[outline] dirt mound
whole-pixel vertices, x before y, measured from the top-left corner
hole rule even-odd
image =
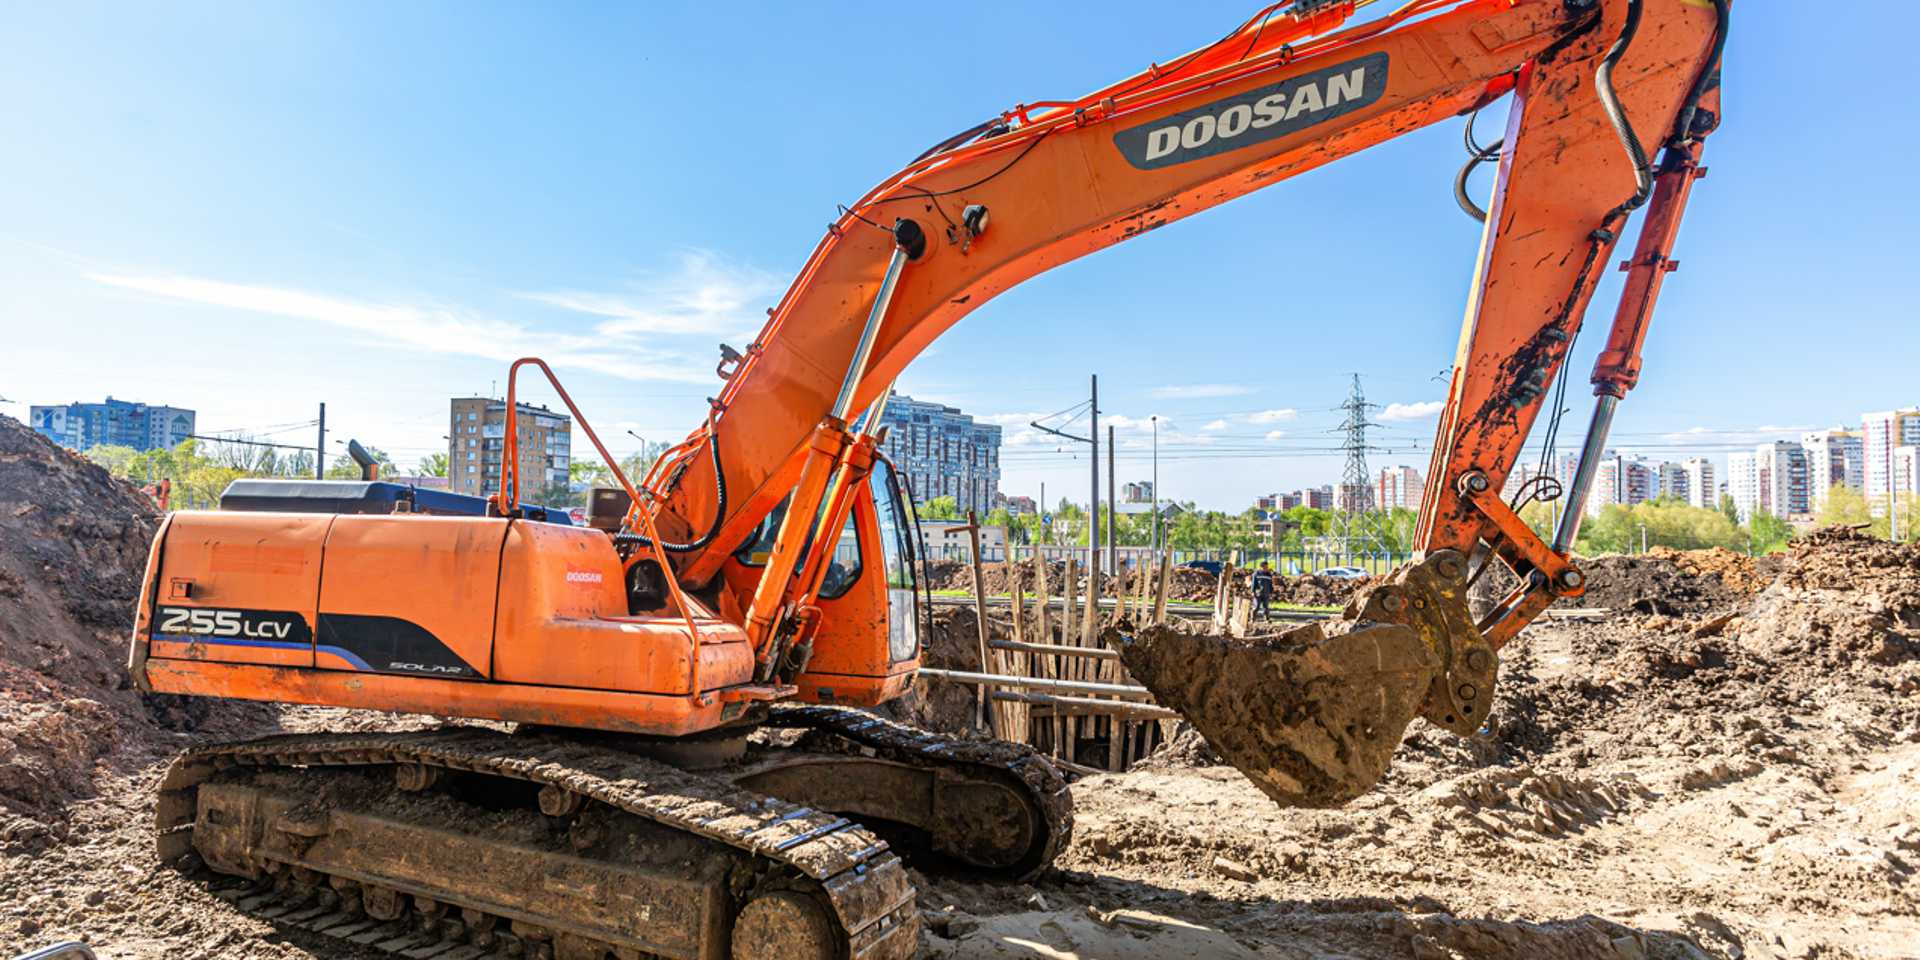
[[[1076,840],[1064,866],[1141,885],[1234,897],[1210,918],[1243,942],[1265,947],[1278,928],[1239,923],[1268,911],[1302,920],[1301,956],[1557,956],[1874,957],[1899,955],[1920,937],[1920,814],[1910,799],[1920,787],[1920,551],[1837,530],[1801,540],[1789,555],[1751,574],[1772,581],[1752,597],[1742,596],[1712,565],[1661,556],[1605,558],[1596,565],[1632,580],[1601,599],[1628,606],[1605,620],[1542,621],[1505,650],[1495,709],[1480,734],[1462,738],[1416,720],[1378,788],[1335,810],[1282,810],[1235,769],[1208,763],[1209,744],[1191,732],[1124,776],[1091,777],[1076,787]],[[1391,890],[1395,900],[1375,917],[1400,930],[1423,909],[1445,910],[1436,929],[1358,950],[1342,936],[1323,899]],[[1538,942],[1451,939],[1477,929],[1475,916],[1565,918],[1596,910],[1633,924],[1595,939],[1543,924]],[[1649,615],[1632,610],[1636,592],[1687,586],[1686,609]],[[1354,953],[1322,948],[1328,938]]]
[[[92,794],[97,765],[115,750],[142,757],[172,741],[166,732],[195,729],[219,714],[229,718],[258,711],[217,709],[208,701],[142,695],[133,689],[125,667],[125,648],[147,553],[156,525],[151,501],[95,465],[41,437],[17,421],[0,416],[0,843],[38,838],[62,827],[68,801]]]
[[[1681,550],[1657,546],[1647,550],[1646,557],[1671,562],[1684,574],[1697,577],[1716,576],[1728,590],[1737,595],[1750,596],[1766,586],[1781,569],[1781,561],[1776,557],[1755,558],[1720,547],[1698,550]]]
[[[1277,603],[1302,606],[1341,607],[1358,591],[1374,581],[1366,578],[1348,579],[1328,577],[1315,574],[1305,574],[1297,576],[1276,576],[1274,599]],[[1218,578],[1201,570],[1180,567],[1175,573],[1170,590],[1171,599],[1191,602],[1212,602],[1216,595]],[[1234,597],[1251,596],[1251,571],[1241,569],[1234,572],[1232,588]]]
[[[1904,668],[1920,657],[1920,547],[1878,540],[1844,527],[1834,527],[1795,542],[1784,571],[1754,599],[1751,609],[1727,630],[1746,649],[1762,655],[1849,670],[1878,666]],[[1903,669],[1902,677],[1920,686],[1920,676]]]
[[[1685,551],[1656,548],[1643,555],[1608,554],[1576,561],[1588,581],[1583,595],[1556,601],[1559,607],[1673,615],[1688,614],[1729,607],[1752,595],[1758,585],[1770,579],[1777,564],[1772,561],[1757,561],[1725,550]],[[1519,582],[1503,564],[1495,563],[1474,583],[1471,593],[1477,611],[1507,595]]]
[[[881,707],[880,712],[904,723],[952,735],[969,736],[983,734],[973,686],[918,677],[905,696]],[[982,670],[978,649],[977,621],[972,607],[944,607],[935,609],[931,618],[932,628],[930,634],[922,638],[921,665],[930,668],[976,672]]]

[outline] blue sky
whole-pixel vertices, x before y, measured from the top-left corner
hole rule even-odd
[[[323,399],[337,433],[391,450],[404,465],[442,445],[447,397],[493,390],[511,357],[533,351],[554,361],[603,435],[677,439],[700,418],[719,341],[745,344],[835,212],[933,142],[1017,102],[1077,94],[1212,40],[1252,12],[1250,3],[770,5],[663,4],[10,4],[0,18],[0,398],[0,412],[23,417],[26,404],[119,397],[198,408],[203,431],[304,422]],[[1145,421],[1160,415],[1164,494],[1236,510],[1260,493],[1337,479],[1329,429],[1353,371],[1390,416],[1373,463],[1422,465],[1479,234],[1448,193],[1461,156],[1457,122],[1429,129],[1046,274],[983,306],[908,370],[903,389],[1008,423],[1007,492],[1084,492],[1085,464],[1022,431],[1025,420],[1078,402],[1090,371],[1102,375],[1103,407],[1123,427],[1121,481],[1146,477]],[[1859,27],[1903,18],[1903,4],[1866,2],[1845,18],[1793,15],[1750,0],[1739,5],[1726,69],[1726,126],[1714,137],[1647,352],[1645,381],[1621,409],[1618,446],[1672,458],[1772,436],[1765,428],[1857,423],[1860,412],[1919,403],[1912,229],[1920,203],[1909,172],[1919,135],[1909,89],[1911,53],[1899,31]],[[1585,423],[1588,371],[1617,286],[1603,287],[1572,370],[1573,421]]]

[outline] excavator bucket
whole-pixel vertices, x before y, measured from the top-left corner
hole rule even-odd
[[[1306,625],[1272,636],[1239,638],[1157,625],[1132,634],[1113,629],[1107,635],[1135,680],[1148,688],[1160,704],[1180,712],[1220,755],[1285,807],[1338,807],[1366,792],[1384,773],[1409,723],[1418,715],[1457,733],[1471,733],[1485,720],[1497,664],[1493,651],[1466,616],[1464,566],[1457,552],[1443,551],[1402,569],[1357,597],[1338,620]]]
[[[1360,796],[1382,777],[1407,726],[1418,713],[1438,670],[1438,661],[1413,629],[1399,624],[1358,624],[1331,636],[1321,624],[1310,624],[1276,636],[1243,639],[1210,634],[1188,634],[1169,626],[1155,626],[1121,643],[1122,659],[1137,681],[1150,688],[1158,702],[1181,713],[1224,758],[1282,806],[1334,807]]]

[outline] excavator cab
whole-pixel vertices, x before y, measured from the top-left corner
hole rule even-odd
[[[821,610],[820,624],[806,668],[794,679],[803,700],[873,706],[898,696],[906,689],[916,668],[927,611],[919,585],[918,521],[901,481],[889,460],[876,456],[833,546],[815,605]],[[784,501],[768,513],[752,535],[734,552],[723,569],[727,589],[742,601],[751,596],[769,559],[790,501]],[[884,624],[885,645],[873,643],[875,625]],[[802,554],[813,554],[811,538]]]

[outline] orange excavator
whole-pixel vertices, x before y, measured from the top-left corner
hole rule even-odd
[[[879,445],[890,384],[935,337],[997,294],[1032,275],[1406,133],[1512,99],[1502,137],[1470,148],[1457,197],[1485,225],[1418,529],[1419,558],[1366,592],[1332,623],[1253,643],[1155,629],[1111,637],[1138,678],[1185,715],[1242,771],[1284,804],[1334,805],[1368,788],[1415,716],[1464,734],[1486,721],[1501,648],[1553,600],[1582,593],[1582,573],[1568,557],[1616,404],[1638,380],[1641,348],[1707,136],[1715,129],[1730,0],[1413,0],[1369,20],[1355,15],[1374,0],[1294,0],[1269,6],[1216,42],[1076,99],[1023,104],[940,142],[841,212],[750,346],[722,349],[719,390],[702,425],[639,478],[625,478],[564,390],[559,395],[619,480],[584,527],[521,501],[526,464],[515,375],[537,359],[515,362],[505,398],[499,490],[473,498],[366,482],[237,482],[217,512],[174,512],[155,538],[130,650],[134,680],[145,691],[430,714],[464,721],[422,731],[294,734],[191,749],[168,770],[157,797],[158,847],[248,911],[410,957],[901,958],[915,952],[920,921],[902,856],[935,855],[993,876],[1031,877],[1068,841],[1072,803],[1055,767],[1023,746],[934,736],[854,709],[898,699],[915,676],[923,625],[912,510]],[[1558,379],[1595,289],[1634,212],[1643,211],[1618,311],[1592,377],[1598,400],[1560,526],[1546,541],[1499,494]],[[1468,614],[1466,585],[1494,562],[1512,569],[1520,585],[1480,619]],[[1496,164],[1490,204],[1474,203],[1466,174]]]

